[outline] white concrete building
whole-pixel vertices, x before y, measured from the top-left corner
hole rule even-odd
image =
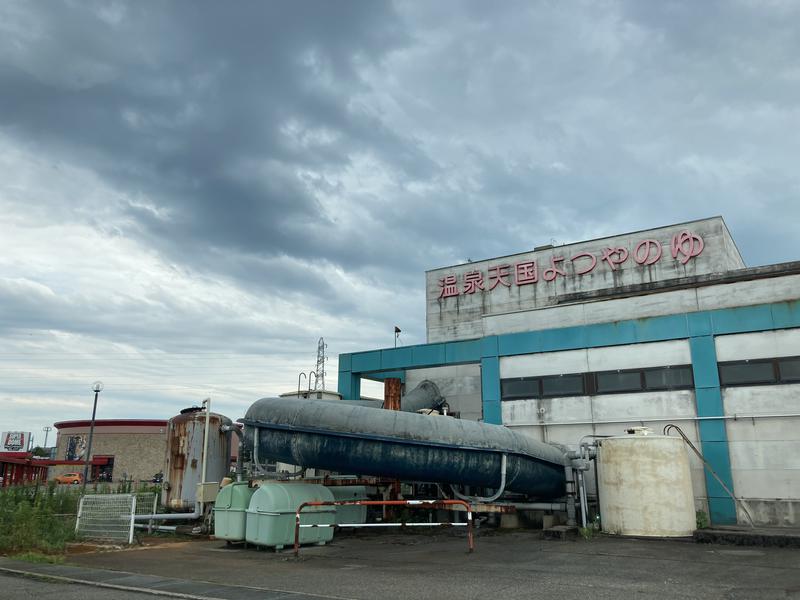
[[[428,344],[340,355],[339,391],[346,398],[359,398],[361,378],[401,377],[409,390],[425,377],[437,383],[452,409],[466,418],[507,425],[543,441],[574,445],[586,434],[620,434],[628,427],[646,425],[660,433],[666,423],[678,424],[700,449],[723,483],[746,503],[757,524],[800,525],[800,261],[747,269],[721,216],[703,220],[563,246],[537,248],[532,252],[431,270],[426,275]],[[694,494],[698,510],[706,511],[715,524],[744,522],[744,514],[702,464],[692,456]]]

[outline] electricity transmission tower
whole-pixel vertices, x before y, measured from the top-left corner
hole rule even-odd
[[[314,390],[325,390],[325,363],[327,359],[325,352],[327,345],[324,341],[324,338],[319,338],[316,367],[316,374],[314,386]]]

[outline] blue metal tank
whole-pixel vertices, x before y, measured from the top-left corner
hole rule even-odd
[[[542,499],[563,497],[565,491],[564,454],[560,448],[530,438],[502,426],[438,416],[430,416],[351,405],[348,401],[336,402],[282,398],[263,398],[252,404],[243,421],[245,428],[245,445],[253,450],[256,460],[272,459],[287,463],[347,473],[390,477],[408,481],[447,483],[492,488],[500,488],[502,456],[507,455],[506,489]]]

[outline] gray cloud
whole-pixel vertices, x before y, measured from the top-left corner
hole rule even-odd
[[[424,341],[423,270],[457,262],[524,251],[542,243],[575,241],[722,213],[750,265],[797,259],[793,235],[800,215],[800,176],[797,172],[800,78],[796,2],[640,2],[620,0],[571,4],[548,2],[367,2],[236,3],[6,2],[0,9],[0,202],[6,218],[0,228],[7,249],[0,261],[0,335],[13,355],[34,356],[45,349],[67,357],[75,340],[98,347],[97,365],[105,352],[172,354],[217,350],[270,360],[271,373],[249,372],[223,386],[237,411],[256,388],[276,392],[311,365],[317,336],[328,336],[333,353],[390,345],[392,325],[401,324],[407,343]],[[121,370],[116,382],[132,384]]]

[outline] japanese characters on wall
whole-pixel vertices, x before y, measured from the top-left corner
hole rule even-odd
[[[590,299],[589,293],[650,285],[659,282],[719,273],[744,268],[744,263],[722,218],[713,218],[564,245],[555,244],[519,254],[439,268],[426,272],[427,338],[429,342],[476,338],[485,335],[483,319],[507,313],[517,313]],[[523,326],[520,316],[517,320],[519,328]]]
[[[650,266],[660,261],[664,254],[661,242],[655,239],[646,238],[638,242],[632,251],[622,246],[607,247],[596,253],[585,251],[579,251],[572,254],[552,254],[547,265],[540,265],[537,260],[525,260],[518,262],[489,265],[486,273],[477,269],[465,272],[460,282],[456,274],[447,274],[439,279],[439,299],[466,294],[473,294],[479,291],[491,291],[500,286],[508,287],[529,285],[538,283],[540,279],[550,283],[558,278],[571,276],[580,277],[591,273],[598,268],[605,268],[615,272],[629,261],[640,266]],[[673,235],[670,244],[670,256],[684,265],[702,253],[705,247],[702,236],[690,230],[685,230]],[[569,276],[564,263],[571,263],[574,267]]]

